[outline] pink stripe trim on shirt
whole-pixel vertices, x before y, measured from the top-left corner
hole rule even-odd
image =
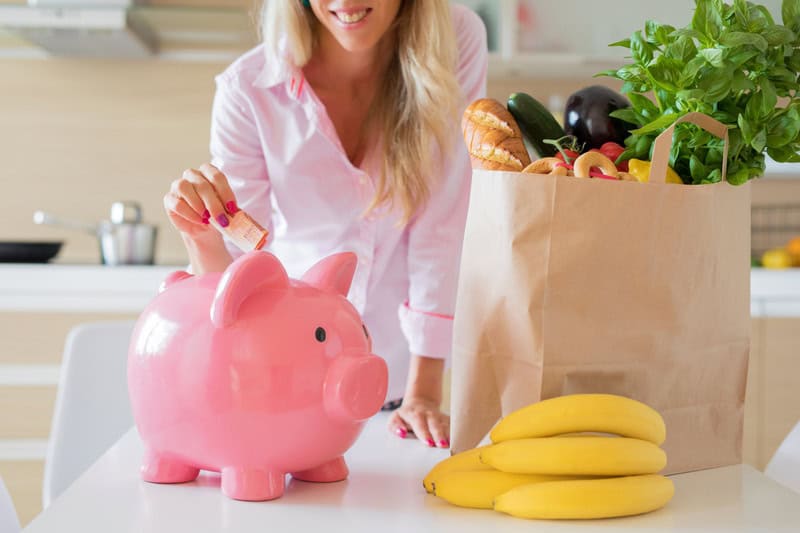
[[[297,91],[297,97],[300,97],[304,83],[304,77],[301,77],[300,80]]]
[[[408,301],[404,301],[404,306],[410,311],[421,314],[437,318],[445,319],[449,320],[453,320],[454,318],[452,315],[448,315],[430,312],[415,309],[410,306]]]

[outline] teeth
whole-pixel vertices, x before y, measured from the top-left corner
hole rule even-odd
[[[367,14],[367,10],[365,8],[363,11],[351,13],[350,14],[342,12],[336,12],[336,16],[343,22],[350,24],[358,22],[364,18]]]

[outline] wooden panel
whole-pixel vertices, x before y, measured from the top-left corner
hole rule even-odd
[[[2,422],[0,426],[0,438],[46,438],[49,434],[56,393],[56,387],[8,387],[0,387],[0,418]]]
[[[761,451],[763,447],[762,441],[764,408],[764,364],[763,339],[764,319],[753,319],[751,330],[751,349],[748,370],[748,378],[745,405],[744,424],[743,462],[761,470],[765,467]]]
[[[22,526],[24,527],[36,516],[42,511],[42,490],[44,463],[40,461],[20,461],[10,462],[0,461],[0,474],[8,488]]]
[[[800,349],[800,319],[782,318],[765,319],[764,340],[764,352],[766,359],[764,382],[764,436],[762,455],[765,465],[788,433],[800,420]]]
[[[136,319],[134,314],[100,314],[36,313],[14,312],[16,313],[0,313],[0,364],[60,364],[66,337],[70,329],[81,323],[99,321]]]
[[[96,239],[83,233],[32,224],[32,211],[42,209],[69,218],[91,222],[107,218],[111,202],[122,199],[138,200],[142,205],[145,220],[160,226],[156,260],[166,264],[181,264],[187,261],[182,241],[169,223],[163,209],[162,198],[172,180],[178,177],[184,169],[207,161],[211,104],[214,92],[214,76],[226,68],[225,63],[180,63],[146,60],[84,60],[63,58],[43,60],[0,59],[0,116],[4,125],[0,130],[0,142],[4,156],[4,175],[15,176],[5,194],[14,201],[6,202],[0,226],[0,240],[66,240],[58,261],[100,263]]]

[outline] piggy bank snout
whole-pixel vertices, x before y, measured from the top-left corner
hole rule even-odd
[[[388,371],[385,361],[376,355],[371,354],[358,356],[350,355],[344,355],[335,360],[329,369],[324,385],[325,407],[328,414],[334,418],[350,421],[359,421],[367,419],[379,411],[384,402],[388,384]]]

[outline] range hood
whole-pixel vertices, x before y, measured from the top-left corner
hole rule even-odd
[[[228,55],[234,57],[255,43],[255,32],[252,18],[241,2],[219,2],[221,6],[234,6],[209,9],[156,5],[150,0],[29,0],[27,5],[0,5],[0,30],[26,44],[29,50],[56,56],[122,58],[140,58],[156,56],[188,54],[204,58],[217,58]]]

